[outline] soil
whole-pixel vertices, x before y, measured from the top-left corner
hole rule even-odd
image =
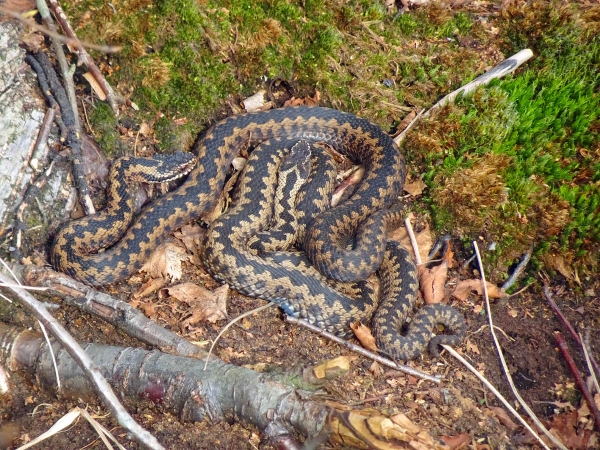
[[[522,448],[523,430],[500,418],[490,407],[502,406],[477,378],[449,355],[443,354],[440,360],[434,362],[428,355],[408,365],[431,374],[443,374],[445,378],[440,386],[391,369],[374,368],[371,361],[298,326],[285,323],[278,308],[269,308],[244,320],[224,334],[216,348],[216,355],[230,363],[278,373],[290,373],[340,355],[346,355],[352,359],[351,372],[323,386],[328,397],[358,409],[372,408],[385,414],[404,412],[413,421],[429,430],[436,437],[469,434],[469,442],[481,448]],[[539,285],[535,284],[523,293],[491,304],[498,337],[510,371],[521,395],[541,419],[550,423],[553,415],[581,407],[581,400],[563,358],[557,350],[552,332],[565,329],[546,302]],[[11,424],[10,428],[0,427],[0,437],[14,436],[18,438],[5,448],[13,448],[44,432],[57,420],[75,406],[85,407],[128,448],[139,448],[135,442],[128,442],[126,434],[95,399],[61,399],[14,375],[10,382],[15,389],[1,404],[0,415],[3,424]],[[169,449],[227,448],[232,449],[272,448],[260,441],[260,431],[238,423],[182,423],[171,414],[150,403],[127,401],[126,406],[140,424],[152,432]],[[504,376],[490,335],[486,316],[481,307],[483,299],[473,294],[467,302],[453,303],[465,316],[469,331],[468,338],[458,349],[511,403],[515,403]],[[140,343],[114,329],[112,325],[84,314],[72,307],[61,307],[54,314],[79,341],[140,347]],[[571,323],[579,330],[590,330],[593,352],[600,352],[600,301],[597,297],[579,301],[580,296],[568,287],[554,287],[555,299]],[[155,320],[194,341],[209,341],[215,338],[225,321],[214,324],[203,322],[182,330],[180,324],[189,314],[188,306],[155,294],[142,300],[156,305]],[[45,447],[59,449],[104,448],[91,426],[81,419],[72,428],[46,441]],[[232,292],[227,305],[230,318],[265,304],[262,300],[252,299]],[[141,286],[142,276],[134,276],[131,281],[110,288],[110,294],[126,300]],[[203,280],[207,288],[212,289],[219,285],[196,266],[187,263],[182,281]],[[27,324],[27,314],[16,304],[11,314],[17,323]],[[567,338],[579,367],[585,366],[572,339]],[[579,429],[590,428],[590,417],[583,414]],[[452,274],[457,278],[470,277],[471,268]],[[600,286],[597,282],[587,289],[598,291]]]
[[[331,399],[358,409],[374,409],[387,415],[402,412],[437,438],[467,434],[469,448],[491,449],[534,448],[535,442],[526,436],[522,426],[513,424],[492,408],[503,406],[471,372],[446,353],[437,361],[426,355],[408,365],[427,373],[445,376],[440,385],[376,365],[371,361],[303,328],[285,323],[280,310],[274,307],[248,317],[232,327],[217,343],[215,354],[226,362],[278,373],[291,373],[341,355],[352,358],[351,371],[323,386],[324,393]],[[572,437],[592,429],[593,421],[585,408],[572,376],[555,342],[553,331],[560,330],[564,334],[577,364],[586,375],[585,363],[578,348],[546,301],[539,280],[522,292],[507,299],[492,301],[491,310],[498,337],[510,371],[521,395],[541,420]],[[141,448],[130,439],[97,399],[65,399],[39,389],[35,383],[15,373],[10,378],[11,392],[0,399],[0,448],[16,448],[48,430],[55,422],[75,406],[84,407],[128,449]],[[260,431],[245,424],[222,422],[185,423],[153,403],[125,400],[125,404],[135,419],[169,449],[271,449],[269,443],[262,441]],[[512,405],[516,404],[505,377],[490,333],[482,297],[473,294],[466,302],[450,301],[465,316],[469,336],[457,350],[507,398]],[[558,275],[548,280],[553,297],[576,330],[589,331],[592,351],[600,356],[600,281],[587,279],[578,284]],[[139,306],[153,304],[152,319],[195,342],[212,342],[227,321],[201,322],[184,328],[181,324],[190,314],[189,307],[160,292],[143,299]],[[141,343],[125,335],[109,324],[83,313],[74,307],[60,306],[53,314],[79,341],[141,347]],[[90,425],[83,419],[40,445],[50,449],[98,449],[105,448]],[[38,328],[21,305],[0,303],[0,317],[20,326]],[[229,319],[263,305],[265,301],[248,298],[232,292],[226,305]],[[128,301],[147,279],[144,275],[135,275],[127,282],[108,288],[107,293]],[[219,286],[202,269],[185,262],[182,282],[197,282],[212,290]],[[470,266],[452,271],[447,284],[477,277],[477,271]],[[574,427],[560,427],[553,417],[563,417],[572,411],[579,411]],[[596,435],[586,440],[588,446],[600,445]],[[457,268],[465,262],[458,257]],[[325,443],[322,448],[333,448]]]

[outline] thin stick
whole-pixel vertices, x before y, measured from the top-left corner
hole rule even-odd
[[[518,401],[530,417],[543,433],[558,447],[562,450],[567,450],[567,448],[555,437],[550,433],[527,404],[522,398],[515,386],[509,371],[494,329],[491,310],[487,288],[487,284],[482,261],[478,247],[477,242],[473,241],[474,248],[477,259],[482,280],[486,310],[490,327],[490,332],[494,341],[498,355],[504,371],[507,380],[514,394]],[[541,438],[538,438],[542,443]]]
[[[210,356],[217,342],[224,333],[234,324],[240,320],[257,312],[261,311],[270,307],[274,306],[274,303],[269,302],[269,303],[254,309],[246,312],[238,316],[232,320],[222,329],[214,340],[208,352],[205,363],[204,370],[208,369],[207,368]]]
[[[512,287],[519,277],[521,276],[530,260],[533,252],[534,247],[532,242],[528,251],[524,254],[522,259],[506,282],[502,285],[501,290],[505,291]]]
[[[422,264],[422,262],[417,241],[413,231],[412,226],[410,222],[410,219],[406,218],[405,221],[405,226],[406,230],[411,242],[415,256],[415,260],[417,266]]]
[[[451,347],[442,343],[442,347],[459,361],[478,378],[504,405],[514,416],[540,443],[545,449],[550,450],[550,449],[541,438],[500,393],[493,385],[459,354]]]
[[[582,346],[587,363],[589,367],[590,372],[595,384],[596,392],[600,394],[600,386],[597,379],[596,372],[594,368],[595,361],[593,356],[591,350],[589,343],[589,328],[585,332],[585,336],[586,337],[582,338],[583,342],[583,346]]]
[[[154,436],[137,424],[120,403],[110,385],[102,375],[100,370],[75,340],[56,320],[45,308],[42,304],[24,289],[13,286],[12,291],[18,296],[23,305],[27,307],[49,330],[81,368],[89,381],[96,389],[97,394],[121,425],[129,432],[145,447],[151,449],[165,449],[159,443]],[[9,279],[0,272],[0,282],[9,283]]]
[[[39,25],[32,20],[27,18],[22,14],[14,11],[3,6],[0,6],[0,12],[20,21],[26,24],[33,29],[42,33],[65,44],[74,45],[78,45],[105,53],[114,53],[122,51],[122,46],[113,46],[99,45],[85,41],[69,38],[53,32],[45,27]]]
[[[300,325],[328,339],[348,348],[354,352],[378,362],[389,367],[417,377],[440,384],[442,378],[424,373],[406,366],[400,365],[388,359],[384,358],[346,340],[324,330],[302,319],[296,318],[285,314],[285,320],[290,323]]]
[[[580,339],[578,334],[564,315],[559,307],[553,299],[549,287],[545,282],[544,287],[544,293],[549,304],[553,310],[557,315],[560,319],[578,345],[582,347],[584,346]],[[596,372],[600,374],[600,369],[597,363],[592,354],[590,354],[590,359],[593,366]]]
[[[74,46],[79,59],[89,70],[92,75],[96,80],[105,94],[108,102],[113,110],[114,114],[118,116],[118,104],[128,104],[128,101],[123,97],[117,95],[100,71],[93,60],[84,48],[79,42],[75,33],[67,19],[66,15],[57,0],[49,0],[50,5],[65,34],[76,41]]]
[[[487,84],[493,79],[500,78],[511,73],[533,56],[533,52],[529,49],[524,49],[507,59],[501,62],[490,70],[458,89],[447,95],[434,105],[426,112],[419,117],[426,117],[436,110],[452,102],[461,94],[466,95],[472,92],[479,86]],[[408,131],[415,125],[417,117],[404,131],[394,138],[394,142],[399,145],[404,139]]]
[[[78,114],[76,114],[77,110],[77,104],[75,92],[72,75],[69,72],[69,66],[61,43],[57,39],[52,39],[53,46],[61,72],[61,73],[71,108],[74,112],[74,122],[75,130],[80,134],[80,123]],[[57,33],[57,30],[45,0],[36,0],[36,5],[44,23],[52,32]]]
[[[558,348],[559,348],[576,382],[578,387],[586,401],[594,418],[595,424],[597,429],[600,430],[600,413],[594,401],[593,397],[589,391],[583,378],[570,352],[562,334],[560,331],[554,331],[553,334],[556,340]]]

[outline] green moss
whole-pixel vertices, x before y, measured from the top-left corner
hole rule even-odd
[[[120,156],[123,152],[122,144],[117,132],[117,120],[108,104],[101,102],[96,102],[90,113],[89,119],[91,127],[94,132],[96,140],[108,156]]]

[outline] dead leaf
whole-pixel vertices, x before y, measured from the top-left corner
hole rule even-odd
[[[448,270],[448,264],[446,260],[443,260],[442,263],[429,269],[422,265],[418,267],[420,286],[425,303],[428,304],[442,303],[445,297],[444,286],[446,282]]]
[[[373,361],[373,362],[369,368],[368,371],[372,374],[374,378],[379,378],[384,372],[383,367],[377,361]]]
[[[34,53],[36,53],[40,50],[41,46],[44,41],[44,37],[40,33],[33,32],[26,34],[20,39],[28,48],[28,49]]]
[[[467,351],[474,352],[472,353],[480,354],[480,351],[476,344],[472,343],[468,338],[466,341],[466,347]]]
[[[200,244],[206,232],[207,231],[195,223],[191,225],[184,225],[180,230],[175,232],[174,235],[177,239],[181,240],[187,251],[194,255],[194,257],[191,261],[197,266],[201,265],[200,256]]]
[[[247,112],[252,112],[259,111],[263,109],[267,100],[266,97],[266,90],[259,90],[259,91],[242,101],[242,105]]]
[[[146,137],[151,135],[152,134],[152,130],[150,126],[146,122],[142,122],[139,129],[139,132],[141,135]]]
[[[411,123],[414,119],[418,113],[414,110],[413,110],[403,118],[396,128],[396,133],[394,134],[398,135],[404,131]],[[404,6],[408,6],[409,5],[404,5],[404,2],[403,4]]]
[[[592,433],[590,430],[577,430],[577,420],[578,416],[577,411],[573,411],[574,412],[560,414],[553,417],[552,426],[549,431],[560,440],[569,450],[589,449],[588,442]]]
[[[494,416],[498,419],[501,424],[505,426],[508,430],[515,431],[519,426],[512,420],[504,409],[499,407],[492,406],[488,408],[493,412]]]
[[[364,166],[356,166],[352,173],[337,187],[335,191],[332,195],[331,202],[331,206],[334,207],[338,205],[343,199],[349,196],[345,195],[348,190],[352,188],[361,181],[365,170]]]
[[[153,278],[163,278],[170,277],[172,281],[180,279],[182,275],[182,269],[181,262],[190,259],[183,248],[178,246],[171,242],[159,246],[144,265],[141,270],[149,274]]]
[[[303,98],[299,98],[293,97],[285,102],[283,106],[285,107],[290,106],[299,106],[303,105],[310,106],[318,106],[320,101],[320,92],[316,91],[314,97],[307,96]]]
[[[188,282],[180,284],[167,288],[170,296],[180,301],[187,303],[191,308],[191,316],[182,322],[182,326],[185,327],[196,324],[201,321],[206,321],[213,323],[227,318],[226,305],[229,294],[229,285],[224,285],[212,291],[206,289],[193,283]]]
[[[475,292],[479,295],[483,295],[483,289],[482,280],[478,279],[471,279],[467,280],[464,280],[458,283],[451,295],[461,301],[466,301],[473,290]],[[489,298],[504,298],[508,297],[508,294],[495,285],[489,282],[486,282],[488,294]]]
[[[423,190],[427,187],[425,183],[420,179],[417,179],[417,180],[413,182],[407,183],[404,185],[404,191],[413,196],[418,196],[422,194]]]
[[[132,295],[133,299],[138,299],[147,296],[163,287],[166,283],[166,279],[161,277],[156,278],[152,278],[141,286],[139,290]]]
[[[359,321],[351,324],[350,326],[355,335],[360,342],[363,347],[370,351],[377,352],[378,350],[375,339],[371,333],[370,329],[364,325]]]
[[[471,439],[469,434],[464,433],[466,434],[462,434],[454,436],[441,436],[442,441],[449,446],[451,450],[456,450],[461,448],[465,448],[467,444],[469,444]]]
[[[312,368],[312,373],[317,380],[330,380],[345,375],[350,369],[350,358],[345,356],[340,356],[320,363]]]
[[[88,82],[90,86],[99,99],[102,101],[106,100],[106,93],[105,93],[100,85],[95,78],[90,72],[87,72],[83,74],[83,76]]]

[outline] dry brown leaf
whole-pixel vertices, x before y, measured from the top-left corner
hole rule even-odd
[[[472,343],[468,338],[466,341],[466,347],[467,351],[474,352],[472,353],[480,354],[480,351],[476,344]]]
[[[504,409],[499,407],[492,406],[488,408],[493,412],[494,416],[498,419],[501,424],[505,426],[508,430],[515,431],[519,426],[512,420]]]
[[[106,100],[106,93],[105,93],[100,85],[95,78],[90,72],[87,72],[83,74],[83,76],[88,82],[90,86],[99,99],[102,101]]]
[[[418,196],[422,194],[423,190],[427,187],[425,183],[420,179],[415,180],[417,181],[406,183],[404,186],[404,191],[413,196]]]
[[[574,412],[560,414],[553,417],[552,426],[549,431],[562,442],[565,446],[571,450],[589,449],[588,444],[593,431],[587,430],[578,430],[577,411],[573,411]]]
[[[451,450],[456,450],[461,448],[465,448],[470,442],[470,438],[469,434],[464,433],[466,434],[462,434],[454,436],[441,436],[441,438],[445,444],[449,446]]]
[[[341,356],[323,362],[313,367],[312,372],[315,378],[319,380],[330,380],[345,375],[350,369],[350,365],[351,359],[346,356]]]
[[[377,352],[378,350],[375,341],[375,339],[371,333],[370,329],[364,325],[359,321],[351,324],[350,326],[355,335],[360,342],[363,347],[370,351]]]
[[[457,285],[451,295],[461,301],[466,301],[473,290],[479,295],[483,295],[483,289],[482,280],[478,279],[461,280]],[[491,283],[486,281],[488,296],[491,298],[504,298],[509,295],[497,286]]]
[[[332,442],[342,443],[346,447],[388,450],[412,448],[422,450],[451,450],[447,446],[437,443],[426,430],[412,423],[405,415],[401,414],[388,418],[375,413],[370,414],[366,411],[343,411],[336,410],[332,413],[331,427],[332,433],[331,438]]]
[[[201,264],[199,251],[200,243],[206,232],[203,228],[196,224],[191,225],[184,225],[180,230],[175,232],[174,235],[177,239],[181,240],[187,251],[193,254],[194,258],[192,261],[196,266]]]
[[[172,281],[180,279],[182,275],[182,269],[181,262],[185,260],[189,260],[189,257],[184,249],[172,243],[166,243],[159,246],[144,265],[141,270],[147,273],[153,278],[163,278],[170,277]]]
[[[448,270],[448,264],[445,259],[441,264],[430,269],[427,268],[423,265],[419,266],[418,270],[419,276],[420,288],[422,292],[425,303],[428,304],[442,303],[445,297],[444,286],[446,282]]]
[[[284,107],[291,106],[299,106],[303,105],[310,106],[318,106],[320,101],[320,92],[316,91],[314,97],[307,96],[303,98],[299,98],[293,97],[284,103]]]
[[[31,32],[22,36],[21,40],[28,48],[28,49],[34,53],[37,53],[40,49],[44,41],[44,36],[40,33],[35,32]]]
[[[331,206],[333,207],[337,206],[344,197],[347,190],[357,184],[361,181],[365,170],[364,166],[358,166],[352,173],[352,174],[345,179],[336,189],[332,195],[331,202]]]
[[[411,123],[415,118],[417,114],[418,113],[414,110],[413,110],[405,116],[397,126],[395,135],[398,135],[404,131]],[[403,4],[406,2],[402,2],[403,6],[408,6],[408,4]]]
[[[138,299],[147,296],[163,287],[166,283],[166,279],[161,277],[156,278],[152,278],[141,286],[139,290],[132,295],[133,299]]]
[[[183,283],[168,288],[169,295],[178,300],[187,303],[191,308],[191,316],[182,322],[183,327],[196,324],[201,321],[207,321],[213,323],[219,320],[223,320],[227,318],[226,305],[229,294],[229,285],[224,285],[212,291],[206,289],[193,283]]]
[[[373,361],[373,362],[369,368],[368,371],[372,374],[374,378],[379,378],[384,372],[383,366],[376,361]]]

